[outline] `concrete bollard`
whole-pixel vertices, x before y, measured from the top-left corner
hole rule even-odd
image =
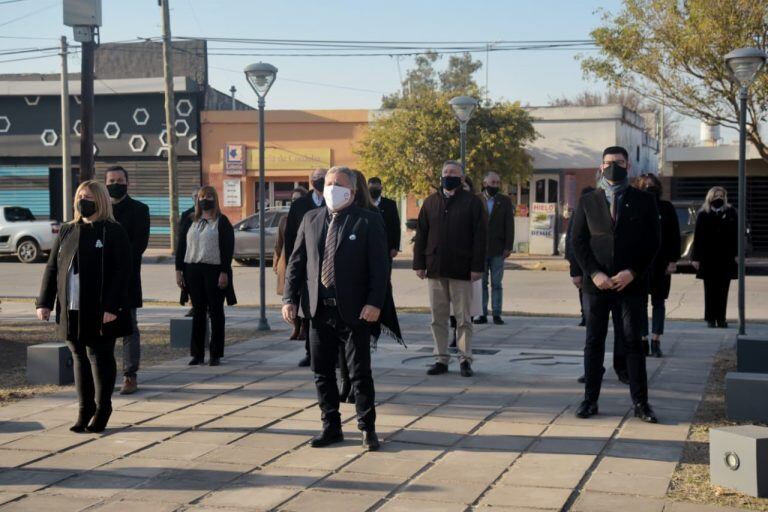
[[[742,493],[755,497],[768,497],[768,428],[749,425],[710,429],[710,478],[712,484],[734,489]]]
[[[191,344],[192,328],[193,319],[189,317],[170,319],[170,346],[173,348],[190,348]],[[208,348],[210,340],[210,324],[209,320],[206,324],[205,344]]]
[[[26,368],[27,382],[31,384],[66,385],[74,383],[73,362],[72,354],[66,344],[57,342],[30,345],[27,349],[27,364]]]

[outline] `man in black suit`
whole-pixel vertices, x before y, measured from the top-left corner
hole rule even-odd
[[[339,408],[339,391],[336,380],[336,368],[339,346],[343,345],[349,369],[351,383],[355,392],[355,403],[359,428],[363,433],[363,448],[373,452],[380,447],[375,431],[374,389],[370,355],[370,328],[379,318],[386,296],[389,277],[389,264],[383,219],[376,213],[355,206],[356,174],[346,167],[333,167],[327,172],[324,189],[326,207],[313,210],[304,216],[287,269],[282,313],[285,321],[291,325],[296,316],[300,293],[306,282],[307,312],[311,318],[310,341],[311,357],[324,431],[310,443],[314,447],[322,447],[343,441]]]
[[[293,251],[303,217],[309,212],[324,205],[323,190],[327,169],[317,167],[310,176],[312,192],[292,202],[286,220],[284,253],[288,259]],[[300,302],[302,313],[304,317],[302,329],[305,341],[305,355],[297,365],[301,367],[309,367],[311,358],[309,340],[307,333],[309,328],[308,309],[305,299],[306,294],[301,292],[302,298]]]
[[[585,370],[586,374],[585,397],[575,413],[579,418],[586,418],[597,415],[609,314],[612,309],[621,312],[623,340],[635,416],[646,422],[656,423],[657,419],[648,402],[646,363],[641,346],[641,329],[643,316],[648,314],[645,305],[646,284],[645,277],[658,250],[660,242],[660,229],[657,209],[654,197],[629,186],[630,161],[626,149],[615,146],[604,150],[598,189],[581,197],[573,218],[572,247],[574,256],[583,272],[583,291],[586,326]]]
[[[137,323],[136,310],[143,306],[141,279],[141,266],[142,256],[148,246],[150,231],[150,213],[147,205],[128,196],[129,179],[127,170],[120,166],[111,166],[106,170],[105,177],[106,185],[110,195],[115,219],[123,228],[126,232],[131,246],[131,274],[128,284],[128,298],[133,329],[133,333],[123,338],[123,367],[124,379],[120,394],[132,394],[138,390],[137,373],[140,363],[140,334]]]
[[[390,199],[382,196],[383,187],[380,178],[373,177],[368,180],[368,185],[370,194],[375,206],[377,206],[381,212],[385,224],[389,253],[390,259],[394,259],[400,251],[401,233],[401,222],[396,203]]]

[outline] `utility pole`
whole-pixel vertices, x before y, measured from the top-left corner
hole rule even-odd
[[[80,153],[80,182],[92,179],[94,174],[94,143],[95,119],[94,76],[95,27],[89,27],[91,31],[89,40],[81,42],[81,130]]]
[[[173,75],[170,18],[169,0],[157,0],[161,7],[162,19],[163,54],[165,90],[165,108],[167,143],[168,182],[169,198],[170,248],[174,252],[177,244],[177,233],[179,213],[178,198],[177,169],[175,146],[176,141],[175,128],[175,101],[173,85]]]
[[[230,89],[231,97],[231,108],[233,111],[236,110],[236,101],[235,97],[236,89],[234,85],[232,85]]]
[[[70,118],[69,99],[68,76],[68,44],[65,36],[61,36],[61,130],[62,154],[62,222],[67,222],[73,218],[73,202],[72,179],[70,148]]]

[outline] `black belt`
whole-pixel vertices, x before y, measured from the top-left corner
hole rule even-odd
[[[322,298],[321,300],[320,298],[320,302],[323,306],[330,307],[337,307],[337,302],[336,298]]]

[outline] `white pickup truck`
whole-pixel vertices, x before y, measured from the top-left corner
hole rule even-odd
[[[31,211],[27,208],[16,206],[8,206],[0,205],[0,254],[16,254],[18,259],[24,263],[31,263],[40,260],[44,253],[49,253],[59,232],[59,222],[54,220],[36,220]]]

